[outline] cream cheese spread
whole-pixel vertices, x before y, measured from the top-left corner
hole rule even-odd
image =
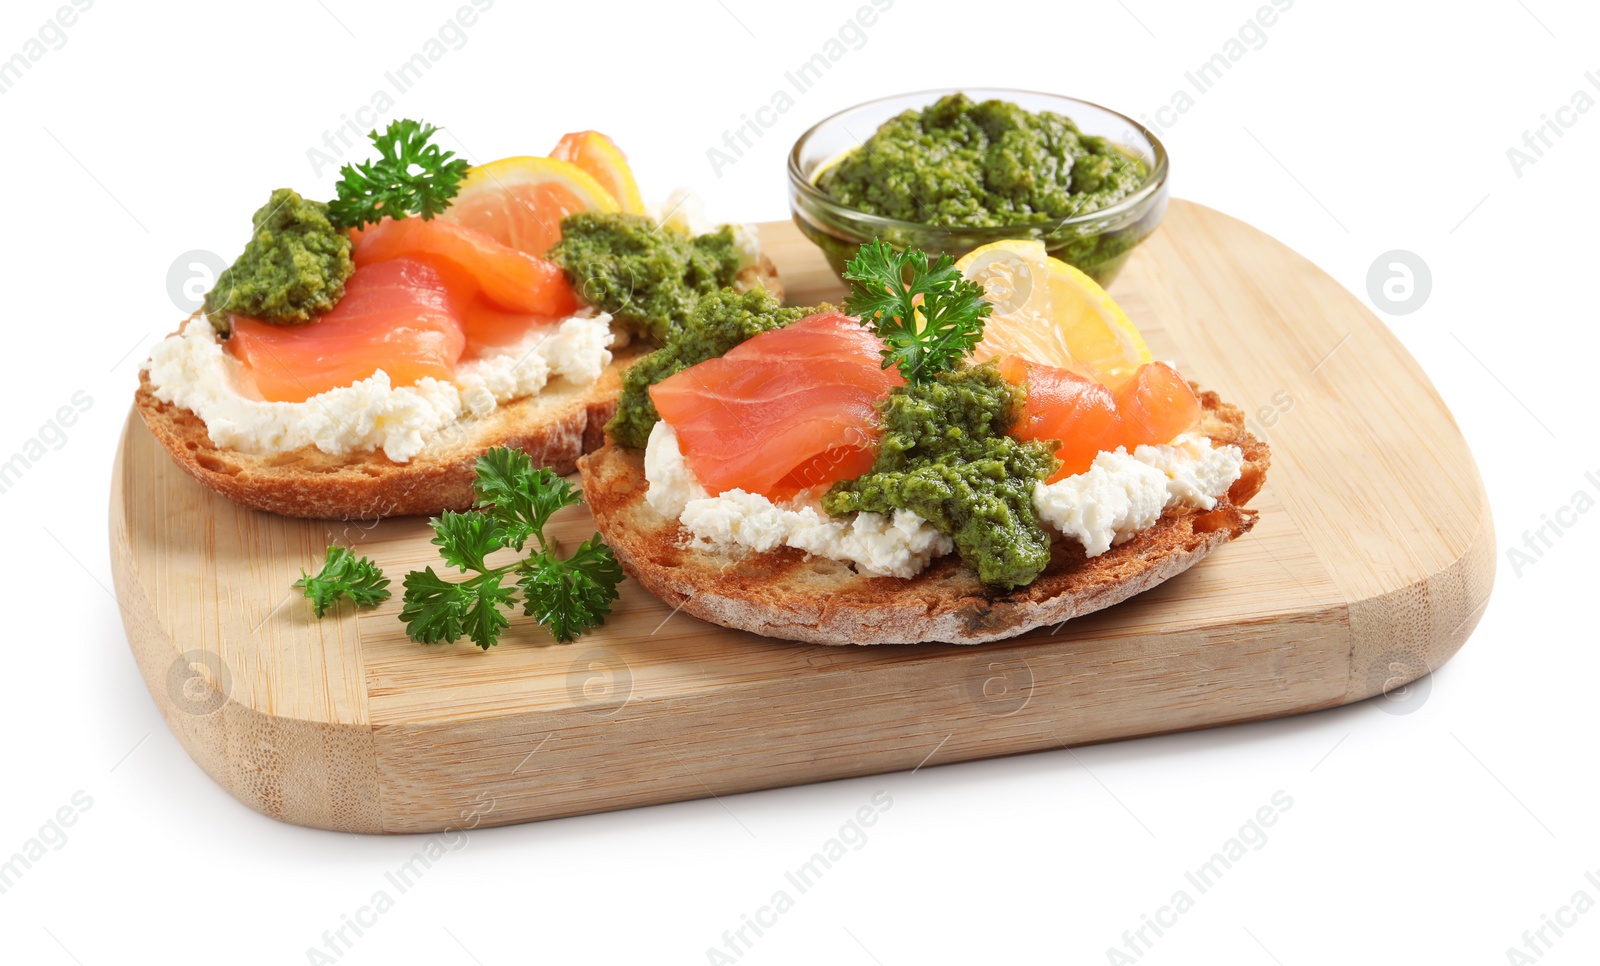
[[[820,556],[848,562],[869,575],[915,576],[934,558],[954,549],[952,541],[915,513],[897,510],[892,517],[867,512],[836,519],[821,509],[817,493],[781,504],[737,488],[712,497],[696,478],[684,458],[675,430],[663,420],[654,426],[645,452],[646,500],[659,514],[679,521],[703,549],[743,548],[758,553],[786,545]],[[1044,524],[1081,543],[1092,558],[1155,524],[1167,507],[1182,504],[1209,511],[1241,475],[1243,455],[1237,446],[1216,446],[1202,433],[1185,433],[1168,444],[1138,446],[1131,455],[1124,449],[1099,454],[1088,471],[1049,484],[1039,483],[1034,492],[1034,507]]]
[[[275,402],[252,398],[239,390],[240,365],[226,350],[212,326],[198,316],[187,321],[179,332],[154,346],[145,367],[155,397],[190,410],[205,423],[210,440],[219,447],[257,455],[275,455],[311,445],[332,456],[381,450],[392,460],[405,463],[420,454],[440,431],[464,418],[482,418],[505,402],[538,394],[556,375],[577,384],[593,383],[611,361],[611,318],[607,313],[580,314],[534,332],[519,344],[483,350],[458,365],[455,383],[426,377],[413,385],[396,387],[381,368],[366,379],[313,396],[301,402]]]
[[[1165,445],[1139,445],[1131,455],[1123,448],[1098,454],[1088,471],[1048,484],[1040,482],[1034,490],[1034,509],[1043,522],[1082,544],[1089,557],[1097,556],[1154,524],[1166,507],[1181,504],[1209,510],[1240,476],[1244,457],[1238,446],[1213,446],[1208,436],[1187,432]]]
[[[663,420],[657,422],[648,441],[645,458],[648,503],[666,517],[677,519],[704,549],[741,548],[757,553],[788,546],[825,558],[847,562],[866,575],[910,577],[921,571],[933,558],[953,550],[953,542],[917,514],[902,510],[889,515],[862,513],[835,519],[822,510],[814,493],[781,504],[737,488],[711,497],[685,462],[674,430]]]

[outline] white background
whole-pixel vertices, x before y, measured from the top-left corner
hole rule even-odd
[[[1296,719],[473,833],[340,961],[464,964],[551,962],[699,963],[877,790],[893,800],[868,837],[754,945],[745,963],[1106,962],[1112,948],[1280,789],[1294,801],[1269,835],[1143,956],[1148,963],[1498,963],[1581,889],[1599,902],[1600,838],[1594,826],[1595,582],[1600,513],[1589,513],[1518,575],[1505,552],[1600,476],[1593,408],[1600,110],[1584,113],[1544,157],[1516,173],[1506,152],[1572,96],[1600,66],[1595,5],[1553,0],[1481,0],[1457,4],[1298,0],[1235,67],[1167,131],[1175,193],[1246,219],[1305,254],[1365,300],[1367,271],[1380,252],[1408,249],[1431,266],[1432,294],[1418,312],[1384,317],[1443,393],[1480,462],[1501,544],[1496,592],[1476,635],[1399,715],[1369,703]],[[182,252],[237,253],[250,212],[279,184],[327,198],[335,173],[314,173],[306,154],[450,18],[457,0],[119,4],[100,1],[1,99],[7,356],[0,454],[16,452],[79,389],[93,406],[0,502],[6,527],[6,674],[0,689],[0,858],[19,847],[80,789],[94,801],[66,838],[0,898],[0,962],[99,965],[136,961],[300,964],[420,843],[281,826],[234,803],[193,765],[159,718],[130,656],[109,587],[105,508],[112,455],[144,351],[179,318],[166,275]],[[786,218],[781,159],[797,134],[825,114],[873,96],[942,85],[1006,86],[1064,92],[1138,115],[1152,113],[1253,14],[1257,0],[938,4],[899,0],[745,157],[716,177],[705,153],[846,23],[857,1],[523,4],[499,0],[391,113],[443,123],[471,160],[545,151],[567,130],[605,130],[627,150],[649,198],[690,184],[720,219]],[[24,49],[57,0],[8,0],[0,14],[0,58]],[[1600,956],[1600,909],[1582,914],[1541,961],[1579,964]]]

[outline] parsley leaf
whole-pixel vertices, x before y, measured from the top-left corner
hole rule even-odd
[[[615,587],[621,580],[624,574],[610,547],[601,541],[599,535],[595,534],[581,545],[568,559],[567,563],[584,574],[589,579],[598,585]],[[601,611],[602,615],[608,611]]]
[[[540,535],[549,519],[558,509],[582,502],[581,492],[547,468],[534,469],[526,453],[509,447],[497,447],[487,452],[476,461],[475,506],[497,521],[506,534],[506,544],[520,552],[528,536]]]
[[[486,650],[495,644],[501,630],[508,626],[509,621],[500,608],[513,602],[516,586],[502,586],[501,581],[505,575],[499,572],[491,572],[467,583],[469,604],[463,616],[463,628],[467,636],[480,648]]]
[[[440,555],[447,564],[474,575],[458,583],[445,580],[429,567],[406,576],[402,617],[410,637],[420,643],[454,642],[465,635],[483,650],[493,646],[510,622],[503,608],[514,606],[519,590],[523,596],[524,613],[535,617],[563,644],[605,622],[624,572],[597,532],[564,561],[543,530],[554,512],[581,502],[581,492],[563,478],[544,468],[535,469],[528,454],[513,448],[500,447],[487,451],[476,463],[474,511],[463,513],[448,511],[431,521]],[[539,549],[523,560],[493,568],[486,563],[489,553],[508,547],[520,551],[531,537]]]
[[[302,577],[291,586],[303,590],[304,596],[312,601],[315,616],[320,620],[341,597],[348,597],[359,607],[373,607],[392,596],[387,589],[389,581],[374,562],[363,556],[359,557],[343,546],[331,545],[326,548],[324,563],[320,571],[314,576],[302,569]]]
[[[505,533],[494,518],[479,513],[463,513],[447,510],[431,522],[436,534],[431,542],[440,547],[440,555],[446,563],[461,570],[484,571],[488,569],[485,559],[492,552],[506,546]]]
[[[368,135],[381,156],[375,160],[342,166],[336,187],[337,199],[328,204],[329,218],[340,228],[358,228],[387,216],[402,219],[413,213],[428,221],[445,210],[456,194],[471,165],[429,141],[438,128],[415,120],[403,119],[393,121],[383,133],[373,130]]]
[[[611,551],[596,535],[586,542],[566,561],[557,560],[546,552],[541,565],[525,574],[519,583],[525,595],[524,613],[538,618],[560,642],[568,642],[604,621],[617,594],[614,588],[624,576]]]
[[[440,578],[430,566],[421,571],[410,572],[404,580],[405,591],[400,619],[406,623],[408,636],[416,642],[428,644],[457,640],[462,635],[463,617],[471,595],[465,585],[451,583]]]
[[[950,370],[970,352],[983,335],[984,321],[991,311],[981,286],[962,277],[950,255],[942,255],[930,265],[928,254],[916,249],[899,252],[877,238],[861,247],[855,258],[848,262],[843,277],[853,286],[844,308],[872,328],[885,343],[883,369],[895,364],[908,383],[927,384],[938,372]]]

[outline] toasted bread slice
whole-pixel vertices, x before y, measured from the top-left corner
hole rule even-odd
[[[1270,458],[1268,447],[1245,430],[1243,412],[1204,391],[1202,429],[1215,443],[1240,446],[1245,458],[1242,476],[1212,511],[1170,507],[1155,525],[1098,557],[1089,558],[1075,541],[1056,539],[1049,568],[1029,586],[1007,593],[986,589],[955,553],[942,556],[914,578],[865,577],[843,563],[785,548],[765,553],[702,550],[691,546],[688,532],[656,511],[646,502],[642,452],[608,444],[578,461],[588,502],[602,534],[629,575],[665,602],[703,620],[768,636],[835,645],[928,642],[976,643],[1009,637],[1108,607],[1152,587],[1194,565],[1218,546],[1250,530],[1259,514],[1242,507],[1263,485]]]
[[[363,521],[391,516],[436,513],[443,509],[464,509],[472,503],[475,459],[493,446],[513,446],[530,453],[536,465],[547,466],[562,474],[571,472],[579,455],[602,444],[604,424],[614,412],[624,368],[648,350],[631,346],[618,352],[599,380],[581,387],[556,379],[538,395],[502,404],[484,418],[464,418],[446,429],[415,458],[403,463],[390,460],[382,451],[330,456],[311,445],[276,455],[255,455],[218,447],[210,439],[204,422],[190,410],[157,399],[144,372],[134,402],[146,425],[185,471],[213,490],[246,507],[289,516]]]
[[[637,342],[614,352],[614,359],[597,382],[581,386],[555,379],[538,395],[503,404],[484,418],[465,417],[441,432],[417,457],[403,463],[392,461],[380,451],[333,456],[308,446],[286,453],[258,457],[213,445],[204,424],[192,411],[156,399],[146,373],[142,371],[134,405],[150,430],[185,471],[211,489],[248,508],[296,517],[353,520],[434,513],[471,506],[475,461],[486,449],[508,445],[529,452],[535,464],[565,474],[574,471],[576,458],[604,443],[603,427],[615,411],[623,371],[653,348]],[[763,254],[758,265],[745,269],[735,284],[743,291],[761,285],[781,301],[783,294],[775,265]]]

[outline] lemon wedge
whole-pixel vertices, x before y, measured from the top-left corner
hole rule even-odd
[[[615,197],[622,211],[633,214],[643,214],[645,209],[636,181],[623,153],[607,135],[592,130],[572,133],[563,136],[551,153],[552,158],[571,162],[590,174]]]
[[[1154,359],[1136,327],[1106,291],[1080,270],[1047,255],[1043,242],[1032,240],[1007,240],[979,247],[955,263],[965,278],[982,285],[993,308],[973,357],[977,360],[1012,354],[1040,363],[1065,368],[1076,366],[1092,369],[1108,382],[1118,381]]]
[[[541,257],[561,237],[560,222],[567,215],[582,211],[615,212],[621,210],[618,200],[590,174],[569,161],[520,155],[472,167],[450,207],[439,217],[484,232],[507,246]]]

